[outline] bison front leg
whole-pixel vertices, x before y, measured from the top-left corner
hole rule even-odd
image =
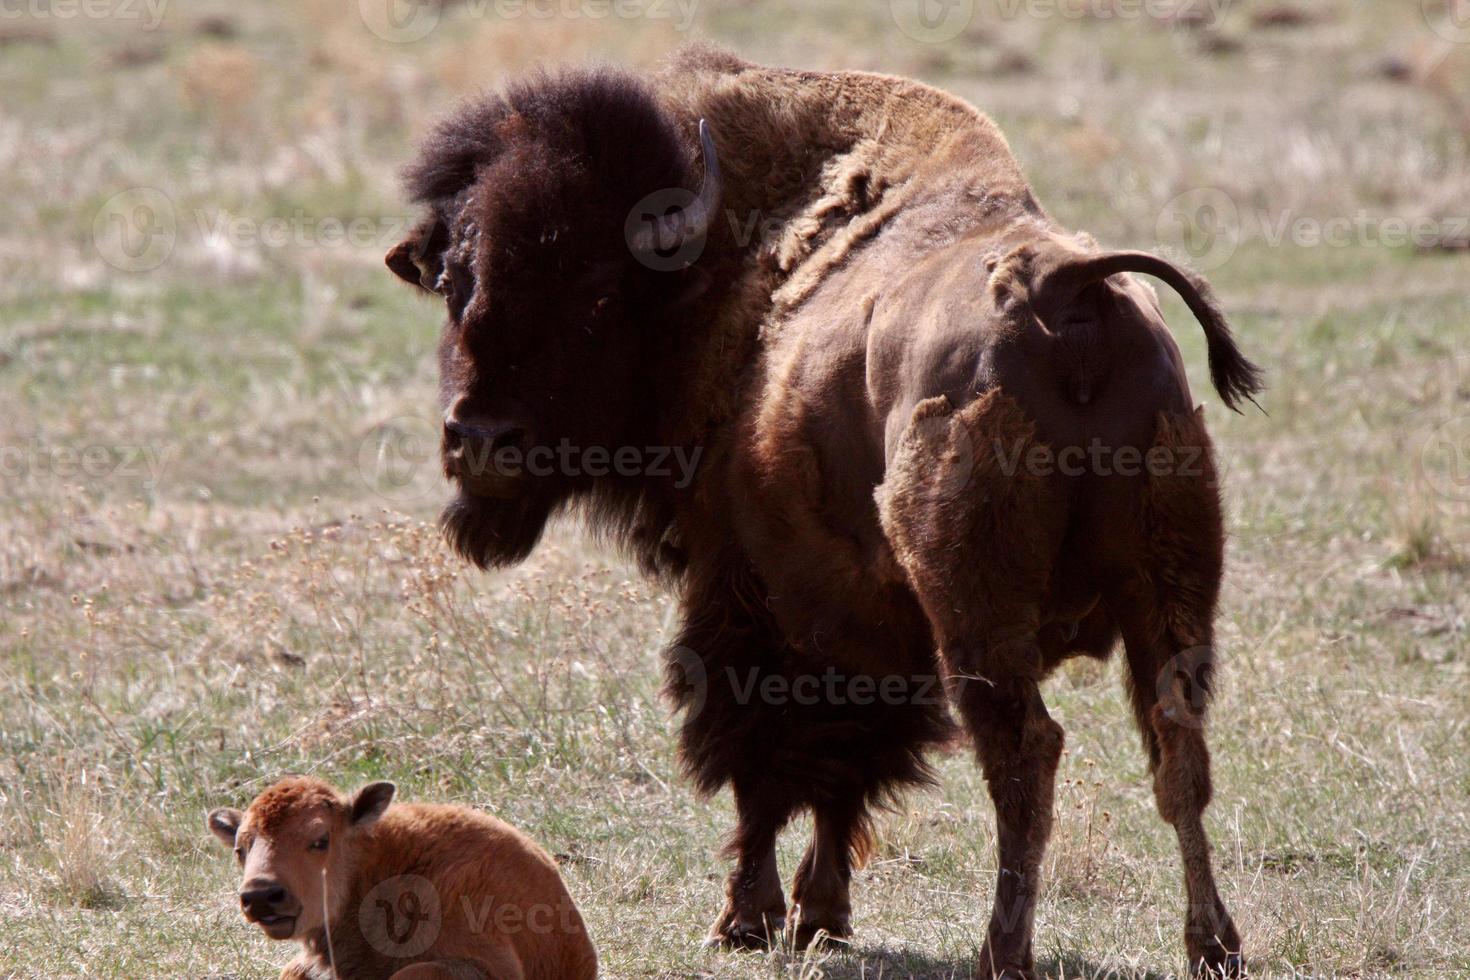
[[[851,936],[850,881],[854,848],[866,844],[859,801],[856,807],[828,807],[815,809],[813,837],[795,875],[792,892],[794,929],[793,942],[797,948],[805,948],[820,936],[841,940]]]
[[[1066,488],[1021,466],[1035,442],[1035,429],[1015,401],[994,390],[956,411],[943,395],[919,403],[896,449],[878,497],[884,530],[932,625],[951,694],[971,732],[995,808],[998,827],[998,864],[994,906],[982,952],[981,970],[992,977],[1033,977],[1032,933],[1042,857],[1051,831],[1055,773],[1063,749],[1063,730],[1049,717],[1037,686],[1043,669],[1038,632],[1052,567],[1067,525]]]
[[[777,837],[789,814],[789,808],[778,806],[755,786],[737,783],[734,789],[738,823],[727,851],[735,857],[735,865],[727,879],[725,907],[709,932],[705,945],[719,948],[756,949],[768,947],[786,927],[786,905],[778,868],[775,848]]]
[[[724,851],[736,861],[725,885],[725,906],[707,934],[706,945],[727,948],[765,948],[786,928],[786,905],[776,860],[776,838],[797,805],[790,779],[773,770],[772,757],[783,745],[785,704],[769,704],[760,694],[763,671],[780,656],[780,644],[765,625],[752,622],[738,599],[743,583],[731,578],[707,582],[702,592],[685,598],[686,618],[676,642],[666,654],[666,694],[686,712],[680,733],[680,754],[684,766],[701,790],[709,794],[728,784],[733,792],[738,822]]]

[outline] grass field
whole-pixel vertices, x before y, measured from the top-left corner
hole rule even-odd
[[[657,652],[670,634],[672,603],[573,527],[558,529],[523,568],[474,574],[445,553],[431,524],[445,491],[432,466],[435,307],[409,294],[380,265],[405,216],[393,177],[419,133],[456,100],[537,64],[594,59],[650,66],[690,37],[714,40],[758,61],[912,74],[960,93],[997,118],[1053,215],[1111,245],[1173,250],[1210,274],[1249,353],[1271,371],[1264,413],[1229,414],[1205,391],[1202,341],[1180,303],[1167,306],[1212,422],[1227,480],[1232,549],[1220,627],[1226,666],[1212,730],[1217,794],[1208,815],[1222,883],[1257,977],[1467,976],[1470,960],[1470,250],[1470,36],[1437,0],[1150,3],[982,1],[951,38],[914,20],[910,2],[726,0],[633,5],[599,20],[571,1],[542,16],[469,0],[418,8],[425,20],[385,21],[372,0],[0,5],[0,969],[0,977],[272,977],[293,950],[264,941],[238,917],[235,866],[202,827],[209,807],[241,804],[283,771],[314,771],[346,785],[392,778],[403,796],[486,806],[557,852],[611,977],[969,977],[995,876],[992,807],[966,752],[939,760],[943,783],[882,818],[880,851],[855,881],[856,946],[843,953],[720,954],[699,949],[723,893],[717,844],[731,821],[728,799],[699,800],[676,772],[671,720],[657,696]],[[1182,890],[1172,835],[1157,817],[1115,663],[1068,667],[1045,690],[1069,737],[1038,923],[1038,955],[1050,977],[1162,977],[1182,969]],[[781,856],[789,877],[804,835],[790,833]]]

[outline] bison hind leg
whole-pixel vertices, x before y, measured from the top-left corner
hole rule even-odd
[[[1160,413],[1153,450],[1181,465],[1147,475],[1133,535],[1132,565],[1111,570],[1107,601],[1120,625],[1127,655],[1129,692],[1149,761],[1158,813],[1175,829],[1184,870],[1187,901],[1185,943],[1192,970],[1199,976],[1244,976],[1240,935],[1217,890],[1202,815],[1212,796],[1209,752],[1205,741],[1206,713],[1215,674],[1213,620],[1223,569],[1223,523],[1209,441],[1199,414]]]
[[[853,868],[865,862],[873,843],[865,802],[860,797],[814,806],[812,838],[793,879],[793,945],[798,949],[805,949],[821,938],[831,941],[842,941],[851,936],[850,880]]]
[[[1055,774],[1063,749],[1063,730],[1048,714],[1037,685],[1047,666],[1041,644],[1042,614],[1068,523],[1068,490],[1064,484],[1023,465],[1037,441],[1034,425],[1014,400],[996,389],[955,411],[943,395],[919,404],[897,448],[878,497],[884,530],[930,621],[954,700],[972,736],[995,808],[998,828],[998,866],[994,903],[979,967],[989,976],[1033,976],[1032,933],[1042,859],[1051,829]]]

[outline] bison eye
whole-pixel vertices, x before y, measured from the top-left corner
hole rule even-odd
[[[308,844],[308,849],[312,851],[326,851],[329,841],[328,835],[324,835]]]
[[[234,850],[234,854],[238,862],[243,865],[246,857],[246,853],[244,847],[236,847]]]
[[[446,262],[443,270],[435,286],[435,291],[445,298],[451,311],[457,316],[462,312],[473,292],[473,282],[468,269],[457,261],[451,260]]]

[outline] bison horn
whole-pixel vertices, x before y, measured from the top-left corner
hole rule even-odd
[[[686,242],[701,237],[708,231],[722,194],[721,174],[716,150],[707,121],[700,119],[699,131],[704,161],[704,179],[697,198],[687,206],[671,214],[663,215],[642,226],[631,242],[633,250],[637,253],[676,250]]]

